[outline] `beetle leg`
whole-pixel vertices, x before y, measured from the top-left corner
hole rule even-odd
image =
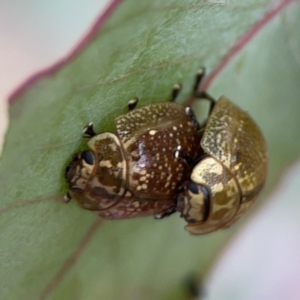
[[[209,156],[208,154],[204,153],[200,155],[194,159],[193,159],[192,163],[193,167],[197,165],[200,161]]]
[[[193,123],[193,126],[196,128],[197,132],[200,128],[200,125],[193,111],[190,106],[187,106],[185,109],[186,115],[190,117]]]
[[[172,207],[167,210],[161,213],[155,215],[154,218],[157,219],[162,219],[171,215],[176,212],[177,212],[176,208],[174,207]]]
[[[194,159],[185,153],[181,148],[181,146],[177,146],[174,153],[174,157],[176,158],[180,158],[184,160],[187,164],[193,167],[197,164],[203,159],[209,155],[205,153],[204,153],[196,158]]]
[[[199,88],[204,77],[206,71],[204,67],[200,69],[196,74],[195,82],[192,93],[192,98],[199,99],[204,99],[210,101],[210,107],[209,114],[210,114],[216,102],[214,98],[209,95],[206,91],[203,91],[199,90]]]
[[[188,155],[182,150],[180,145],[178,146],[177,146],[174,152],[174,157],[176,158],[180,158],[184,160],[188,165],[191,165],[193,161],[193,158],[192,158]]]
[[[205,75],[206,70],[205,69],[204,67],[199,70],[198,71],[196,74],[195,81],[193,89],[193,93],[196,93],[198,90],[198,88],[202,81]]]
[[[204,99],[210,101],[210,105],[209,114],[210,114],[215,104],[216,104],[216,100],[212,97],[205,91],[195,91],[193,96],[194,98],[199,100]]]
[[[130,111],[134,109],[137,105],[139,100],[136,96],[135,98],[128,101],[128,110]]]
[[[83,132],[83,136],[81,137],[86,138],[90,138],[96,135],[96,133],[94,131],[93,127],[93,123],[91,122],[89,123],[84,127]]]
[[[171,100],[171,102],[175,102],[176,99],[182,88],[181,84],[175,84],[172,89]]]
[[[72,198],[69,192],[67,192],[64,196],[63,198],[65,203],[68,203]]]

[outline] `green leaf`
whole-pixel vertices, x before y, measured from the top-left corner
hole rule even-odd
[[[113,118],[126,111],[127,101],[138,95],[140,99],[139,106],[155,102],[168,101],[173,83],[181,82],[184,88],[179,100],[183,103],[187,98],[195,73],[199,67],[205,66],[209,72],[217,66],[239,38],[244,35],[254,24],[263,18],[271,2],[267,0],[259,2],[250,0],[215,3],[204,1],[145,1],[129,0],[121,4],[92,42],[77,57],[54,74],[39,80],[11,105],[10,112],[11,123],[0,167],[1,201],[0,236],[1,240],[0,273],[2,279],[0,285],[1,299],[120,299],[183,299],[186,295],[185,279],[192,274],[202,277],[221,247],[242,222],[230,230],[199,237],[193,237],[183,230],[184,222],[176,215],[161,221],[145,218],[130,220],[99,222],[97,216],[81,209],[73,202],[67,205],[55,200],[66,192],[67,188],[63,175],[64,169],[72,154],[85,147],[85,142],[80,137],[83,126],[90,121],[94,121],[96,132],[114,131]],[[214,81],[209,91],[214,97],[224,94],[250,113],[261,127],[268,141],[270,152],[270,189],[281,171],[299,155],[300,145],[298,130],[300,123],[299,46],[299,4],[293,4],[265,26],[261,26],[258,34],[251,40]]]

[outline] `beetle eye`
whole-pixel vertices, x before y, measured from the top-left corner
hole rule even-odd
[[[65,174],[67,174],[70,170],[71,169],[70,165],[68,165],[65,170]]]
[[[92,151],[84,151],[83,153],[82,151],[81,157],[87,164],[92,165],[94,164],[94,157],[92,153],[90,152]]]
[[[76,187],[70,187],[71,190],[75,193],[80,193],[84,190],[83,189]]]
[[[194,194],[199,194],[198,185],[192,182],[189,182],[188,184],[188,188],[187,186],[188,190],[189,190]]]

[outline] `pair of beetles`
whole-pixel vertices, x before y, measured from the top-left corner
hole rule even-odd
[[[158,220],[179,211],[187,223],[185,229],[192,234],[198,235],[212,232],[222,228],[227,228],[242,216],[252,205],[263,187],[267,174],[268,162],[266,142],[260,130],[251,117],[222,95],[217,102],[204,91],[196,91],[204,75],[204,68],[197,73],[191,97],[195,99],[203,99],[210,102],[210,110],[206,123],[200,125],[190,107],[185,107],[174,102],[181,86],[174,85],[171,102],[153,104],[135,109],[137,98],[128,102],[129,112],[115,118],[116,133],[107,132],[96,135],[90,122],[84,129],[84,137],[90,138],[87,144],[90,150],[77,153],[67,167],[65,175],[69,186],[69,192],[64,196],[67,202],[73,197],[82,208],[96,212],[103,219],[122,219],[154,215]]]

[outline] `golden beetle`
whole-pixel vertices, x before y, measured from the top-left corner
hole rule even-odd
[[[129,112],[115,119],[117,134],[109,133],[94,134],[92,122],[84,128],[84,135],[91,138],[88,143],[89,150],[76,154],[66,169],[66,178],[70,189],[64,198],[68,201],[74,197],[82,208],[94,211],[105,219],[120,219],[152,215],[159,219],[178,211],[188,223],[184,228],[192,234],[204,234],[223,228],[227,228],[239,218],[252,206],[263,186],[267,175],[268,160],[266,143],[258,127],[248,114],[240,109],[223,95],[217,102],[204,91],[197,92],[197,88],[204,74],[204,68],[197,75],[192,96],[197,99],[205,99],[210,101],[210,111],[207,121],[201,126],[195,117],[192,109],[173,102],[153,104],[135,110],[137,99],[128,102]],[[180,89],[179,84],[173,87],[172,100],[174,101]]]

